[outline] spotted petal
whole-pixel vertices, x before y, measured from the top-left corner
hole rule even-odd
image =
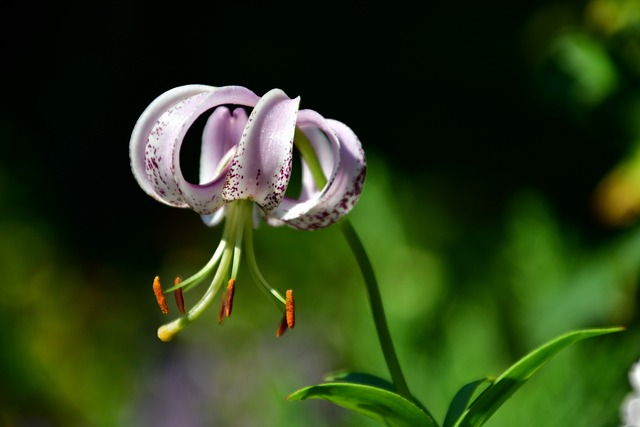
[[[169,90],[158,97],[147,107],[138,120],[134,128],[130,141],[130,158],[132,171],[136,180],[142,189],[148,194],[157,200],[164,203],[171,204],[158,193],[147,176],[147,159],[145,155],[146,144],[150,134],[160,116],[176,104],[186,99],[196,95],[213,91],[215,88],[211,86],[201,85],[186,85]],[[178,205],[181,207],[186,207],[185,203]]]
[[[202,215],[213,213],[224,204],[221,193],[228,167],[221,167],[217,176],[212,176],[214,171],[210,169],[205,171],[210,181],[199,184],[194,184],[186,181],[181,171],[179,158],[181,145],[188,129],[200,115],[208,110],[224,104],[233,104],[251,107],[255,106],[259,97],[244,87],[230,86],[218,88],[199,85],[190,85],[174,89],[160,96],[145,111],[135,127],[130,144],[130,153],[134,175],[143,189],[154,198],[169,205],[179,207],[189,207]],[[203,149],[212,144],[231,147],[233,142],[215,140],[218,138],[226,138],[236,133],[238,126],[229,121],[227,124],[229,129],[219,126],[220,132],[213,132],[206,128],[203,137]],[[223,163],[221,158],[217,159],[210,157],[212,164]],[[242,122],[242,116],[234,116],[234,120]],[[222,153],[208,151],[211,157]],[[216,116],[218,121],[225,118]]]
[[[234,157],[231,161],[223,191],[224,200],[228,202],[241,199],[250,199],[257,203],[267,213],[278,206],[283,198],[289,182],[291,170],[293,139],[299,103],[299,98],[291,99],[279,89],[272,89],[260,99],[250,115]]]
[[[302,178],[302,189],[300,197],[296,200],[285,198],[277,209],[269,213],[269,222],[274,225],[281,222],[298,229],[315,229],[329,226],[347,214],[356,203],[362,190],[366,172],[366,161],[361,144],[354,132],[341,122],[324,118],[314,111],[301,109],[297,125],[304,132],[314,149],[327,180],[326,185],[321,189],[317,189],[307,165],[303,163]]]

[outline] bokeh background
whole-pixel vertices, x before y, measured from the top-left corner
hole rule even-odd
[[[144,5],[130,2],[14,4],[2,30],[3,93],[0,120],[0,426],[112,426],[374,426],[373,421],[321,401],[287,402],[285,396],[298,388],[320,382],[325,373],[345,369],[387,376],[356,263],[335,228],[306,233],[262,226],[254,233],[258,262],[271,285],[296,289],[297,327],[278,339],[273,335],[281,317],[242,270],[232,317],[219,328],[214,308],[169,344],[159,342],[155,330],[163,320],[150,289],[153,276],[189,275],[206,262],[217,244],[221,230],[204,228],[196,214],[160,205],[140,191],[129,169],[128,140],[137,117],[158,94],[181,84],[244,85],[261,95],[275,86],[302,98],[302,106],[347,123],[362,140],[370,163],[364,193],[351,218],[374,262],[394,340],[411,389],[441,422],[454,392],[469,381],[499,373],[532,348],[575,328],[624,325],[626,332],[579,343],[553,359],[487,423],[491,426],[618,426],[620,404],[630,389],[627,370],[640,356],[640,330],[637,312],[640,246],[640,3],[636,0],[529,0],[514,2],[392,2],[376,6],[369,2],[248,3],[243,1]]]

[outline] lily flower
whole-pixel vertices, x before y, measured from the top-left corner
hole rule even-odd
[[[293,293],[290,289],[283,296],[267,283],[257,266],[253,248],[253,229],[260,215],[272,226],[285,225],[304,231],[326,227],[336,222],[352,209],[361,194],[366,172],[366,163],[362,146],[353,131],[341,122],[324,118],[313,110],[299,110],[299,98],[291,99],[280,89],[273,89],[261,97],[241,86],[216,87],[201,85],[187,85],[172,89],[155,99],[147,108],[136,123],[130,142],[130,157],[133,174],[141,188],[152,197],[168,206],[191,209],[200,214],[206,225],[213,226],[224,220],[222,238],[211,259],[201,270],[185,280],[176,279],[172,288],[163,291],[158,277],[154,282],[154,291],[163,312],[169,313],[164,294],[173,291],[182,316],[158,328],[159,339],[167,341],[202,313],[224,287],[219,317],[219,322],[230,315],[241,256],[243,251],[254,280],[285,314],[277,330],[277,336],[295,325]],[[198,184],[184,179],[180,164],[181,145],[186,134],[197,118],[206,113],[210,114],[203,131]],[[285,195],[291,177],[294,144],[301,152],[301,191],[297,199]],[[200,300],[190,310],[185,309],[182,294],[202,283],[213,274],[212,280]]]

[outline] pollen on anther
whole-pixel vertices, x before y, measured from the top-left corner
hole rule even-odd
[[[168,306],[162,289],[160,281],[159,276],[155,276],[153,284],[153,290],[157,301],[163,314],[167,315],[169,312]]]
[[[289,328],[294,328],[295,324],[295,312],[293,292],[292,290],[286,290],[286,323]]]
[[[176,303],[177,306],[180,312],[183,316],[186,312],[184,301],[183,292],[182,288],[178,288],[174,290],[174,295]],[[174,282],[174,286],[178,286],[181,282],[181,278],[179,276],[175,278]]]
[[[235,279],[231,278],[228,282],[227,290],[226,294],[225,311],[225,315],[226,317],[230,317],[232,309],[234,293],[235,293]]]
[[[288,328],[288,325],[286,315],[284,315],[280,323],[276,332],[276,337],[281,337]]]

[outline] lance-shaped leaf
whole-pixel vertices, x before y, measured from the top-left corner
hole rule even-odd
[[[322,399],[367,416],[391,427],[438,427],[433,417],[411,401],[390,390],[368,385],[344,382],[335,382],[333,383],[326,383],[301,389],[288,396],[287,400],[303,400],[311,398]]]
[[[623,330],[623,328],[604,328],[602,329],[594,329],[574,331],[561,336],[536,349],[518,361],[497,378],[495,382],[478,397],[456,423],[454,427],[477,427],[483,425],[510,396],[519,388],[539,369],[554,356],[562,350],[575,342],[588,338],[611,333]]]
[[[397,392],[394,384],[387,380],[371,374],[362,372],[357,372],[341,371],[339,372],[335,372],[325,375],[324,380],[327,382],[343,382],[361,384],[384,389],[393,392]]]
[[[486,378],[474,381],[462,387],[456,394],[450,405],[444,420],[443,427],[453,427],[455,423],[465,411],[474,394],[480,385],[493,382],[490,378]]]

